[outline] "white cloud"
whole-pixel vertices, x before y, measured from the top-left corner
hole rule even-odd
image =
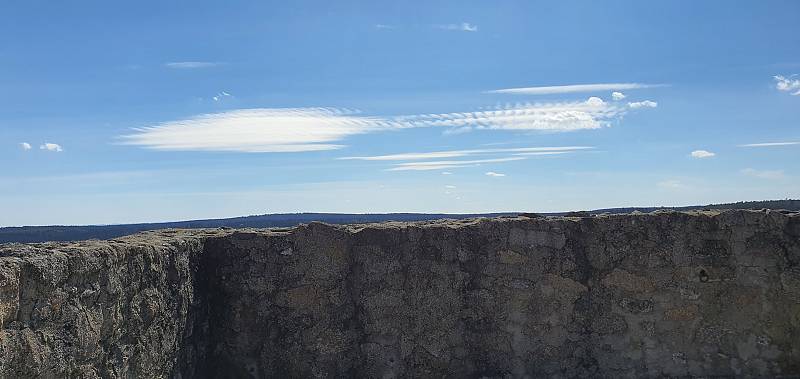
[[[502,177],[506,176],[505,174],[493,172],[494,171],[490,171],[485,173],[486,176],[495,177]]]
[[[456,31],[471,32],[478,32],[478,27],[467,22],[463,22],[459,24],[451,24],[435,25],[436,28],[444,30]]]
[[[716,155],[715,153],[704,150],[696,150],[691,152],[691,156],[695,158],[708,158],[712,157]]]
[[[445,188],[449,189],[453,189],[457,188],[456,186],[452,185],[445,185]]]
[[[612,98],[614,101],[618,101],[622,100],[626,98],[626,96],[621,92],[614,91],[613,93],[612,91]]]
[[[601,98],[592,96],[586,102],[589,106],[596,107],[601,107],[605,105],[606,104]]]
[[[754,143],[750,144],[738,145],[740,147],[768,147],[783,146],[796,145],[800,145],[800,142],[773,142],[769,143]]]
[[[40,145],[39,149],[55,152],[59,152],[63,151],[62,147],[58,144],[46,142],[44,144]]]
[[[467,167],[476,166],[486,163],[493,163],[523,160],[527,158],[521,157],[509,157],[505,158],[486,159],[476,160],[459,160],[437,161],[413,162],[402,163],[394,164],[394,168],[387,169],[387,171],[422,171]]]
[[[653,101],[647,100],[643,101],[637,102],[629,102],[628,105],[631,109],[648,108],[656,108],[658,105],[658,103]]]
[[[395,26],[391,25],[383,24],[376,24],[373,26],[377,29],[395,29]]]
[[[266,152],[295,152],[329,150],[343,147],[334,143],[348,136],[389,129],[397,127],[379,118],[356,116],[352,110],[327,108],[288,108],[286,109],[249,109],[202,115],[190,119],[167,122],[153,126],[136,129],[135,133],[121,137],[123,144],[136,145],[158,150],[211,151]]]
[[[20,142],[22,143],[19,143],[21,149],[27,151],[32,149],[32,147],[29,143],[25,142]]]
[[[541,95],[588,92],[599,92],[621,90],[626,90],[650,88],[661,87],[665,85],[659,84],[629,83],[601,83],[597,84],[585,84],[571,85],[549,86],[528,87],[501,89],[488,91],[488,93],[516,94],[523,95]]]
[[[123,144],[136,145],[161,150],[267,152],[293,152],[338,149],[344,145],[334,143],[352,135],[410,128],[441,127],[449,131],[467,132],[477,130],[564,132],[603,128],[620,119],[630,109],[592,97],[585,101],[517,104],[491,110],[455,113],[425,114],[389,117],[364,116],[350,110],[331,108],[244,109],[212,114],[207,114],[136,129],[132,134],[121,137]],[[452,157],[455,155],[442,155],[434,158]]]
[[[221,64],[217,62],[195,61],[183,61],[181,62],[169,62],[164,64],[164,66],[174,69],[191,69],[206,68],[215,67]]]
[[[452,175],[452,172],[445,171],[440,174],[444,175]]]
[[[659,187],[667,189],[681,189],[686,187],[681,181],[674,179],[670,179],[672,180],[665,180],[658,183],[657,184]]]
[[[224,91],[221,91],[221,92],[211,98],[215,101],[218,102],[228,97],[232,97],[232,95],[231,94]]]
[[[543,151],[541,152],[526,152],[513,154],[513,155],[518,156],[539,156],[554,155],[558,155],[567,154],[575,152],[576,151]]]
[[[433,152],[420,152],[373,156],[363,156],[343,157],[337,159],[350,160],[385,161],[418,160],[448,158],[454,158],[480,154],[515,153],[515,155],[534,155],[572,152],[580,150],[593,149],[593,147],[583,146],[562,146],[560,147],[534,147],[512,148],[480,149],[443,151]]]
[[[461,133],[477,130],[500,130],[562,132],[602,128],[610,125],[612,121],[624,115],[628,111],[623,107],[604,102],[601,98],[592,97],[585,101],[564,102],[552,103],[532,103],[518,104],[499,109],[474,112],[420,115],[401,117],[397,120],[413,125],[440,126],[449,128],[457,133]]]
[[[741,173],[748,176],[764,179],[781,179],[785,176],[783,170],[758,170],[751,168],[748,168],[741,170]]]
[[[794,96],[800,95],[800,79],[794,78],[798,75],[790,75],[789,77],[785,77],[781,75],[776,75],[772,77],[776,82],[776,89],[783,92],[789,92]]]

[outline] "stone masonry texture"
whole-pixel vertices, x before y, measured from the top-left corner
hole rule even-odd
[[[800,214],[780,211],[726,211],[722,212],[673,212],[585,217],[513,217],[336,226],[318,223],[283,229],[251,229],[162,230],[106,241],[0,245],[0,378],[418,378],[655,377],[800,377]]]

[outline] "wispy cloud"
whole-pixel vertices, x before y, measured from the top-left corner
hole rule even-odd
[[[506,175],[502,173],[492,172],[494,171],[490,171],[485,173],[486,176],[495,177],[502,177],[506,176]]]
[[[627,97],[621,92],[616,91],[612,92],[612,100],[617,101],[619,101],[624,99]]]
[[[478,32],[478,27],[467,22],[463,22],[458,24],[446,24],[434,25],[435,28],[445,30],[453,31],[474,32]]]
[[[757,143],[738,145],[740,147],[772,147],[781,146],[800,145],[800,142],[796,142],[792,141],[790,142],[777,142],[761,143]]]
[[[628,105],[631,109],[648,108],[656,108],[658,105],[658,103],[653,101],[647,100],[643,101],[637,102],[629,102]]]
[[[223,100],[226,98],[232,97],[232,95],[231,94],[224,91],[221,91],[221,92],[211,98],[216,102],[218,102]]]
[[[513,161],[527,159],[531,156],[540,155],[566,154],[594,148],[587,146],[561,146],[559,147],[530,147],[458,150],[429,152],[419,152],[372,156],[356,156],[337,158],[341,160],[386,161],[411,161],[394,165],[387,171],[432,170],[477,166],[484,163],[493,163]],[[501,157],[488,159],[474,159],[478,156],[488,154],[496,155]],[[468,158],[464,160],[428,161],[432,159],[442,159],[444,158]],[[447,171],[442,175],[451,175],[451,172]]]
[[[384,24],[380,24],[380,23],[378,24],[374,24],[374,27],[377,29],[395,29],[396,27],[392,25]]]
[[[59,152],[63,151],[62,147],[58,144],[54,143],[46,142],[44,144],[40,145],[39,149],[55,152]]]
[[[494,163],[524,160],[524,157],[507,157],[505,158],[484,159],[476,160],[459,160],[437,161],[411,162],[394,164],[394,167],[388,169],[385,171],[422,171],[448,169],[477,166],[487,163]]]
[[[717,154],[710,152],[706,150],[696,150],[691,152],[691,157],[696,158],[702,159],[703,158],[708,158],[713,157]]]
[[[610,125],[612,121],[617,119],[626,113],[627,109],[612,103],[608,103],[597,97],[591,97],[585,101],[546,103],[529,103],[507,106],[503,109],[460,113],[432,114],[401,117],[396,120],[414,125],[424,125],[450,128],[451,132],[463,133],[475,130],[503,130],[526,131],[562,132],[603,128]]]
[[[526,152],[513,154],[513,155],[518,156],[538,156],[555,155],[559,155],[572,153],[575,151],[544,151],[540,152]]]
[[[443,151],[431,152],[419,152],[372,156],[361,156],[343,157],[337,159],[348,160],[385,161],[420,160],[463,157],[480,154],[515,153],[519,155],[553,153],[561,153],[572,152],[582,150],[593,149],[593,147],[585,146],[563,146],[561,147],[534,147],[512,148],[480,149]]]
[[[751,168],[746,168],[742,170],[741,169],[741,173],[748,176],[764,179],[781,179],[785,177],[783,170],[759,170]]]
[[[445,127],[447,131],[467,132],[481,130],[561,132],[595,129],[609,126],[628,112],[628,107],[606,102],[596,96],[584,101],[545,103],[527,103],[482,111],[381,117],[377,116],[366,116],[348,109],[327,108],[245,109],[212,114],[205,114],[186,119],[167,122],[137,129],[132,134],[121,136],[121,143],[161,150],[264,152],[295,152],[339,149],[344,145],[334,143],[353,135],[411,128]],[[444,158],[456,156],[452,152],[447,155],[434,156],[433,158]],[[401,159],[414,159],[414,157],[405,157]]]
[[[797,74],[786,77],[779,75],[772,76],[775,81],[776,89],[783,92],[789,92],[794,96],[800,95],[800,79],[796,79]]]
[[[600,83],[596,84],[584,84],[570,85],[548,86],[526,87],[502,89],[488,91],[488,93],[512,94],[527,95],[539,95],[558,94],[571,93],[594,92],[616,91],[648,88],[661,87],[666,85],[660,84],[628,83]]]
[[[27,151],[32,149],[32,147],[29,143],[25,142],[22,142],[18,144],[22,150]]]
[[[393,129],[395,126],[382,119],[355,115],[355,111],[346,109],[324,108],[288,108],[284,109],[249,109],[202,115],[190,119],[168,122],[148,127],[135,129],[135,133],[121,137],[121,144],[144,146],[151,149],[162,150],[262,152],[293,152],[331,150],[344,146],[332,143],[341,140],[348,136],[383,130]]]
[[[164,64],[164,66],[174,69],[191,69],[208,68],[218,66],[221,64],[219,62],[197,61],[182,61],[180,62],[169,62]]]
[[[445,171],[440,174],[444,175],[452,175],[452,172]]]
[[[669,189],[673,190],[686,188],[686,186],[679,180],[675,179],[671,179],[669,180],[665,180],[657,183],[657,186],[662,188]]]

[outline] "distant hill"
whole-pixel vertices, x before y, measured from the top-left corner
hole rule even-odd
[[[434,214],[412,213],[362,214],[317,213],[271,214],[229,218],[171,222],[109,225],[67,226],[29,226],[0,228],[0,243],[17,242],[27,243],[53,241],[70,241],[92,239],[110,239],[143,231],[172,228],[214,228],[219,227],[250,228],[285,227],[316,221],[337,224],[364,223],[390,221],[420,221],[440,219],[460,219],[478,217],[488,217],[516,215],[520,212],[472,214]],[[637,207],[600,209],[587,211],[592,214],[609,213],[651,212],[657,210],[737,209],[782,209],[800,211],[800,200],[771,200],[769,201],[754,201],[696,206],[674,207]],[[545,213],[544,215],[563,215],[567,212],[560,213]]]

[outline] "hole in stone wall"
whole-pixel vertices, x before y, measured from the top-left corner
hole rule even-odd
[[[708,274],[707,273],[704,269],[701,269],[699,272],[699,278],[701,282],[707,282],[709,278]]]

